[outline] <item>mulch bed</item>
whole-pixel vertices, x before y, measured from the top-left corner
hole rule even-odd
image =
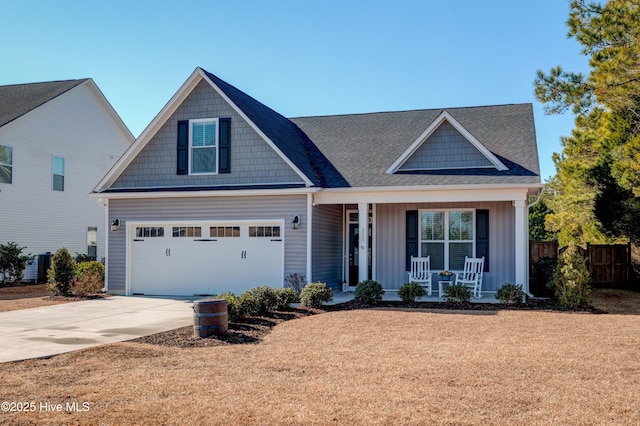
[[[253,317],[248,317],[236,322],[229,322],[229,328],[226,334],[200,338],[195,336],[193,326],[188,326],[131,340],[131,342],[143,343],[169,347],[188,348],[217,346],[241,344],[258,344],[278,323],[325,312],[371,308],[419,309],[428,310],[458,310],[479,311],[524,310],[580,312],[599,314],[605,312],[593,308],[575,309],[569,309],[561,306],[552,299],[531,299],[527,304],[510,305],[483,303],[465,303],[461,304],[442,302],[420,302],[410,305],[395,301],[385,301],[372,305],[365,305],[352,302],[326,306],[321,309],[315,309],[303,307],[292,308],[290,311],[274,312],[267,316]]]

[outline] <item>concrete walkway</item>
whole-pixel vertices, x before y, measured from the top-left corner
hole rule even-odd
[[[98,345],[128,340],[193,324],[192,299],[182,298],[134,297],[112,296],[111,297],[0,313],[0,362],[16,361],[33,358],[45,357]]]

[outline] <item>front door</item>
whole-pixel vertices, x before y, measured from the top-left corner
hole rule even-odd
[[[358,254],[359,238],[358,214],[357,210],[347,210],[347,230],[346,234],[347,238],[346,242],[348,255],[347,265],[346,269],[347,273],[346,282],[352,291],[359,281],[359,258]],[[372,255],[373,249],[372,226],[372,217],[370,211],[369,215],[368,234],[368,279],[372,279]]]

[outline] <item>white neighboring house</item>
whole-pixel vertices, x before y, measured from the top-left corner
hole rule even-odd
[[[88,195],[94,187],[135,139],[92,79],[69,80],[0,86],[0,243],[14,242],[27,248],[23,251],[37,256],[25,272],[24,279],[30,281],[38,279],[38,258],[43,254],[52,253],[65,246],[73,256],[78,253],[94,256],[99,260],[105,257],[105,209]]]

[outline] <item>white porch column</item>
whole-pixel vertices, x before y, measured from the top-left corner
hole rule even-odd
[[[527,258],[528,246],[527,212],[526,203],[524,200],[517,200],[512,203],[515,208],[515,275],[516,285],[520,284],[523,285],[523,291],[528,292],[527,272],[528,264]]]
[[[358,203],[358,226],[359,230],[358,247],[358,282],[364,281],[368,279],[368,209],[368,203]]]

